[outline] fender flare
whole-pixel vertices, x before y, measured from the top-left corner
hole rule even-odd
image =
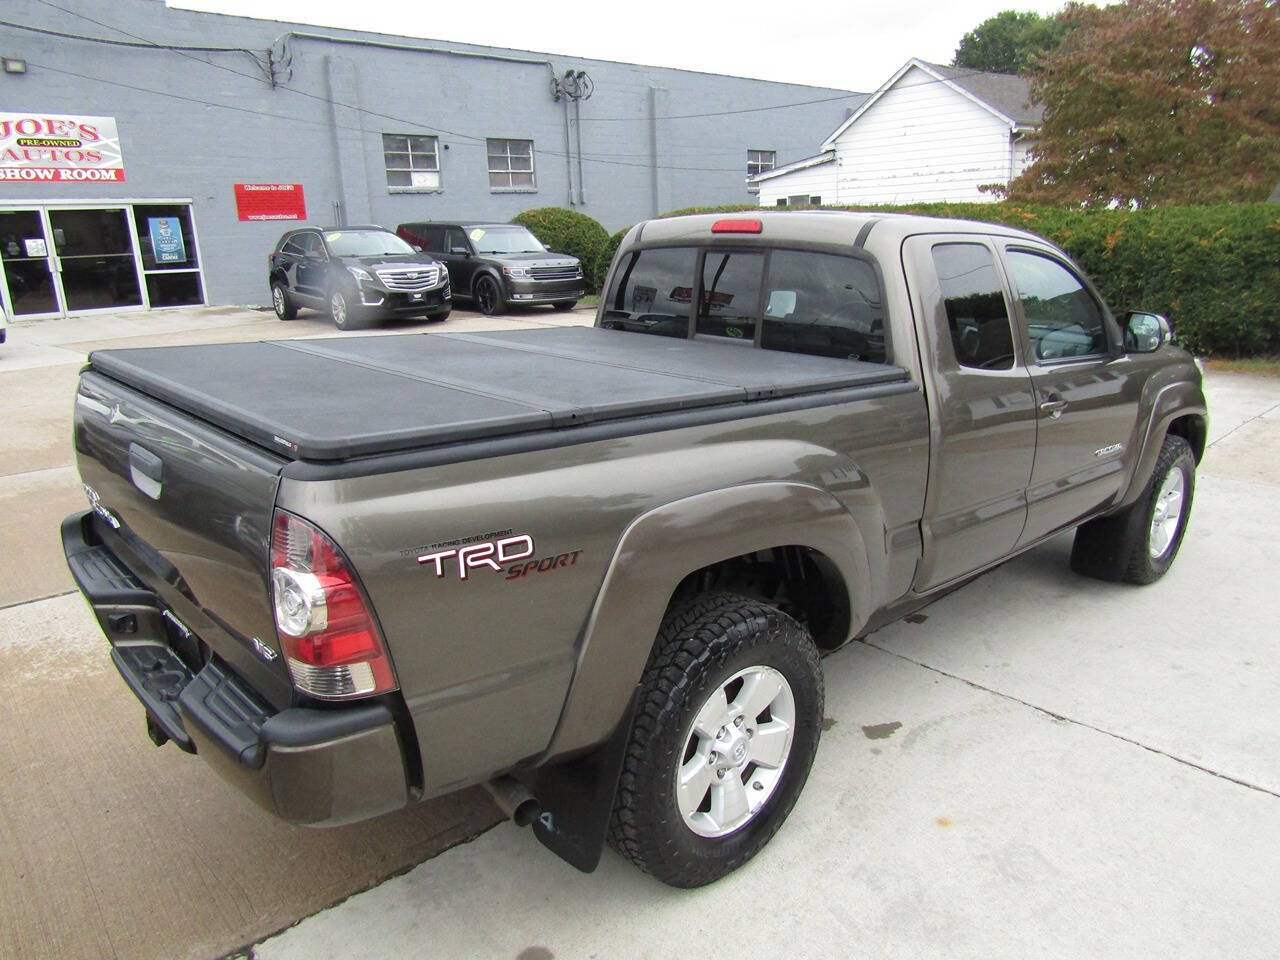
[[[1146,487],[1154,471],[1156,462],[1170,426],[1175,420],[1188,416],[1199,418],[1203,430],[1207,416],[1207,407],[1201,388],[1192,382],[1182,381],[1162,386],[1153,401],[1146,431],[1129,483],[1115,504],[1115,509],[1121,509],[1134,503]],[[1202,444],[1200,449],[1196,451],[1197,461],[1201,458],[1204,449]]]
[[[688,574],[723,560],[782,545],[806,546],[825,555],[838,572],[848,596],[851,636],[869,620],[873,605],[873,572],[863,534],[853,516],[831,493],[813,485],[796,482],[763,482],[745,484],[703,493],[663,505],[636,518],[623,533],[605,575],[579,643],[574,673],[560,718],[543,759],[565,755],[599,743],[614,731],[641,677],[663,617],[675,589]]]

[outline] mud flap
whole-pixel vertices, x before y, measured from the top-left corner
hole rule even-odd
[[[528,785],[543,812],[531,825],[537,837],[547,848],[582,872],[593,872],[600,861],[613,804],[637,705],[639,693],[637,688],[633,693],[621,720],[609,738],[590,752],[567,761],[542,767],[534,771]]]

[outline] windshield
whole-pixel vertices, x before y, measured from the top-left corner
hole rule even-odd
[[[324,234],[324,238],[332,255],[340,257],[367,257],[385,255],[402,255],[415,253],[412,247],[394,234],[387,231],[368,230],[358,231],[332,231]]]
[[[468,234],[478,253],[487,254],[540,253],[544,252],[543,246],[526,227],[514,226],[478,227],[472,228]]]

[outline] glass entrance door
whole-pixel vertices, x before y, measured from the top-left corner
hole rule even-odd
[[[128,211],[122,207],[101,209],[49,209],[48,214],[56,267],[59,274],[67,312],[142,306],[143,301]]]
[[[4,287],[6,304],[13,316],[37,316],[62,314],[63,310],[57,291],[52,264],[52,255],[41,212],[37,209],[22,210],[0,210],[0,272]]]

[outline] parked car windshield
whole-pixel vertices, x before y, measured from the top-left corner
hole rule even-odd
[[[364,257],[384,255],[400,255],[411,254],[415,252],[411,246],[394,234],[387,231],[369,230],[331,231],[324,234],[324,238],[332,255],[342,257]]]
[[[511,254],[515,253],[544,252],[544,247],[526,227],[514,226],[476,227],[469,230],[468,234],[478,253],[483,254]]]

